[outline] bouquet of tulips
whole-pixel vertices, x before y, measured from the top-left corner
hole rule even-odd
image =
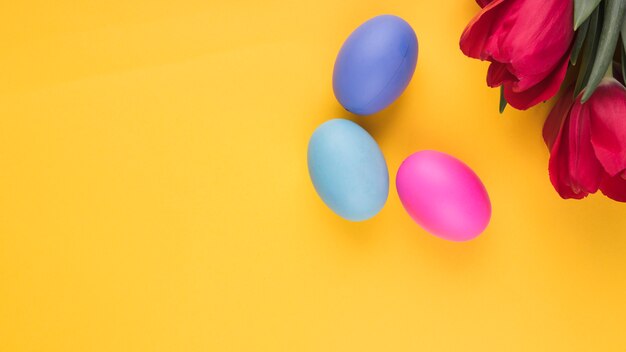
[[[626,0],[476,0],[482,9],[470,22],[461,37],[460,48],[466,56],[491,62],[487,74],[487,86],[501,88],[500,109],[501,113],[507,105],[524,110],[551,98],[560,92],[560,96],[544,124],[543,137],[550,152],[549,173],[551,183],[562,198],[581,199],[598,190],[611,199],[626,203]]]

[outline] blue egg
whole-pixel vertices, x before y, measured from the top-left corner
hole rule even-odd
[[[387,166],[383,155],[376,142],[368,132],[352,121],[341,119],[333,119],[319,126],[312,135],[308,147],[308,167],[310,176],[317,192],[327,206],[340,216],[348,220],[359,221],[371,218],[381,210],[387,200],[389,189],[389,178]]]
[[[413,75],[417,61],[418,51],[418,41],[415,33],[409,24],[399,17],[390,15],[382,15],[373,18],[362,24],[350,35],[341,48],[335,63],[333,77],[333,88],[336,97],[346,110],[361,115],[369,115],[377,112],[387,107],[397,99],[407,87]]]

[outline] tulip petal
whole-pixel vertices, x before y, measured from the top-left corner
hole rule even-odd
[[[502,0],[494,0],[482,9],[470,22],[465,29],[460,40],[460,47],[462,51],[466,56],[483,60],[487,60],[490,56],[484,49],[492,35],[493,29],[496,28],[502,17],[501,15],[503,8],[500,4],[508,5]]]
[[[572,25],[573,5],[571,0],[476,0],[481,5],[485,5],[478,15],[470,22],[461,36],[460,47],[464,54],[471,57],[492,62],[487,78],[488,85],[492,87],[503,85],[506,99],[516,109],[526,109],[550,98],[557,92],[566,72],[569,52],[574,35]]]
[[[501,85],[506,81],[511,82],[516,80],[516,77],[510,73],[507,69],[507,65],[497,62],[492,62],[489,67],[487,75],[487,83],[489,87],[497,87]]]
[[[574,100],[572,88],[570,87],[557,102],[551,111],[543,126],[543,137],[547,147],[551,151],[557,137],[561,132],[563,125],[563,123],[570,112]]]
[[[510,64],[509,71],[517,77],[519,81],[512,88],[516,91],[524,91],[538,84],[560,64],[562,57],[569,52],[574,35],[573,26],[573,0],[512,0],[511,8],[505,15],[506,19],[500,27],[498,34],[498,50],[493,52],[493,60]],[[513,12],[513,6],[518,8]]]
[[[626,172],[619,175],[612,176],[606,174],[600,186],[600,189],[604,195],[614,200],[622,202],[626,202]]]
[[[565,77],[568,66],[569,56],[564,56],[561,60],[560,66],[551,73],[542,81],[536,85],[524,91],[516,91],[514,84],[505,81],[503,84],[504,86],[504,92],[507,102],[516,109],[525,110],[539,103],[547,100],[553,97],[558,91]]]
[[[594,149],[591,143],[590,120],[590,113],[587,107],[577,102],[572,106],[569,118],[569,127],[568,134],[569,152],[568,159],[569,173],[572,189],[576,192],[581,189],[588,193],[595,193],[598,189],[604,171],[594,152]]]
[[[606,171],[610,176],[614,176],[626,169],[626,88],[620,84],[616,79],[605,79],[585,105],[588,106],[591,114],[591,140],[597,157]]]
[[[489,4],[492,0],[476,0],[477,4],[482,8],[483,8]]]
[[[557,135],[552,148],[549,163],[549,174],[551,183],[560,196],[565,199],[571,198],[576,199],[581,199],[587,196],[589,194],[581,190],[574,190],[571,185],[572,184],[569,172],[569,143],[563,140],[563,136],[569,136],[569,123],[564,123],[562,127],[561,133]]]

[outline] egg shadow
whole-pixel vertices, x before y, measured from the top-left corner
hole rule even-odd
[[[429,233],[411,220],[407,214],[400,214],[396,212],[400,215],[406,215],[403,220],[398,219],[402,224],[397,234],[406,237],[406,243],[415,259],[413,261],[415,265],[427,265],[431,266],[443,274],[461,278],[466,274],[490,259],[493,254],[493,248],[497,240],[494,229],[489,229],[482,234],[472,240],[461,242],[456,242],[443,239]]]
[[[297,187],[300,188],[307,188],[307,195],[304,200],[304,206],[307,210],[307,214],[308,219],[303,221],[303,226],[307,226],[305,222],[310,221],[317,223],[323,223],[323,227],[328,231],[323,231],[321,235],[327,236],[344,243],[348,243],[356,248],[366,248],[370,246],[375,242],[375,238],[384,233],[381,229],[379,225],[375,225],[377,216],[367,220],[357,222],[344,219],[338,215],[327,205],[323,201],[315,189],[314,185],[308,179],[305,183],[304,179]]]
[[[399,116],[406,113],[405,104],[406,99],[399,98],[399,99],[383,110],[375,114],[363,117],[363,127],[369,131],[374,137],[380,137],[393,127],[394,123],[399,119]]]
[[[351,112],[340,105],[336,107],[333,113],[337,116],[346,116],[346,118],[358,124],[370,133],[377,141],[386,135],[389,130],[393,129],[396,122],[400,117],[399,116],[407,113],[406,108],[406,100],[409,96],[405,97],[401,96],[389,106],[379,112],[369,115],[359,115]]]

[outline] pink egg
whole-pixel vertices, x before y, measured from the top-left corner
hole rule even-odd
[[[397,191],[404,207],[411,217],[421,226],[430,233],[447,240],[456,241],[466,241],[474,238],[483,232],[489,222],[491,215],[491,205],[486,189],[478,177],[467,165],[450,155],[436,151],[428,150],[414,153],[403,162],[398,171],[396,178]]]

